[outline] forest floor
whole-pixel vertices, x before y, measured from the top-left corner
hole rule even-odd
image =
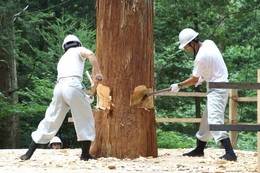
[[[25,149],[12,149],[14,150],[4,149],[0,150],[0,172],[3,173],[74,173],[123,173],[128,172],[132,173],[136,172],[155,173],[162,173],[166,172],[177,173],[248,173],[257,173],[257,152],[251,152],[234,150],[239,158],[237,162],[220,160],[217,158],[224,154],[224,149],[214,149],[209,148],[205,150],[205,157],[186,157],[182,156],[183,153],[191,150],[189,149],[158,149],[158,158],[146,157],[141,157],[134,159],[118,159],[110,157],[111,158],[98,158],[97,160],[81,161],[79,157],[81,150],[79,149],[62,149],[58,150],[44,149],[37,149],[31,159],[26,161],[22,161],[18,158],[27,151]]]

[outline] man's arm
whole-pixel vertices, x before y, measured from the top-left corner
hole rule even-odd
[[[178,83],[179,88],[186,87],[193,85],[194,85],[198,82],[199,78],[200,77],[191,76],[193,77],[191,77],[186,80],[182,82]]]
[[[82,51],[81,49],[80,55],[84,58],[88,58],[90,63],[91,63],[92,67],[92,75],[93,83],[94,83],[98,80],[99,80],[100,77],[103,78],[101,72],[98,60],[97,59],[97,58],[93,52],[87,49],[83,49]]]

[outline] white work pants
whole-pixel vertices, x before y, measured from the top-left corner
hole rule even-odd
[[[63,122],[69,110],[71,110],[72,115],[77,136],[77,140],[80,141],[88,140],[93,141],[95,138],[95,126],[92,109],[90,103],[89,103],[85,94],[84,88],[80,82],[79,78],[75,77],[66,77],[68,78],[63,78],[58,81],[54,89],[52,101],[46,111],[44,119],[39,123],[37,130],[32,133],[32,138],[34,142],[41,144],[46,144],[55,136]]]
[[[226,106],[228,98],[228,94],[229,90],[225,89],[209,89],[207,95],[207,101],[206,108],[202,117],[200,125],[199,130],[196,134],[196,137],[200,140],[206,142],[212,138],[213,137],[214,138],[216,142],[218,142],[223,139],[228,138],[229,136],[228,132],[224,131],[209,131],[209,124],[224,124],[224,113]]]

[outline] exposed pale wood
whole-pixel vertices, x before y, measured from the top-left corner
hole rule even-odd
[[[237,97],[236,101],[241,102],[256,102],[257,101],[257,97]]]
[[[238,90],[236,89],[232,89],[231,91],[230,89],[229,97],[230,95],[229,104],[229,123],[232,124],[237,124],[238,120],[237,119],[237,107],[238,103],[237,103],[236,99],[238,96]],[[235,131],[231,131],[229,132],[230,134],[230,138],[233,148],[237,148],[237,137],[238,133]]]
[[[96,108],[98,109],[107,110],[111,110],[113,106],[112,99],[110,93],[110,88],[101,84],[100,83],[97,87],[97,98],[98,96]]]
[[[260,89],[260,83],[239,83],[223,82],[210,82],[208,83],[209,88],[219,88],[234,89]]]
[[[153,91],[153,89],[152,88],[148,88],[144,85],[140,85],[136,87],[135,86],[133,93],[130,98],[130,106],[134,106],[138,108],[150,109],[154,108],[154,99],[152,95],[145,95],[148,93],[152,93]]]

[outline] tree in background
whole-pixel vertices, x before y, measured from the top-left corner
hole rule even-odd
[[[15,13],[14,11],[15,7],[12,3],[12,1],[7,1],[5,4],[1,4],[0,7],[1,14],[0,15],[0,30],[1,34],[0,39],[1,39],[0,44],[0,93],[1,94],[0,99],[1,103],[0,108],[0,112],[2,113],[0,117],[0,148],[16,148],[20,141],[19,136],[19,116],[15,115],[15,113],[10,110],[7,110],[8,107],[13,107],[6,104],[6,102],[12,105],[16,104],[18,100],[17,99],[17,95],[15,91],[17,87],[16,64],[15,54],[14,47],[14,42],[15,38],[14,31],[13,17]]]

